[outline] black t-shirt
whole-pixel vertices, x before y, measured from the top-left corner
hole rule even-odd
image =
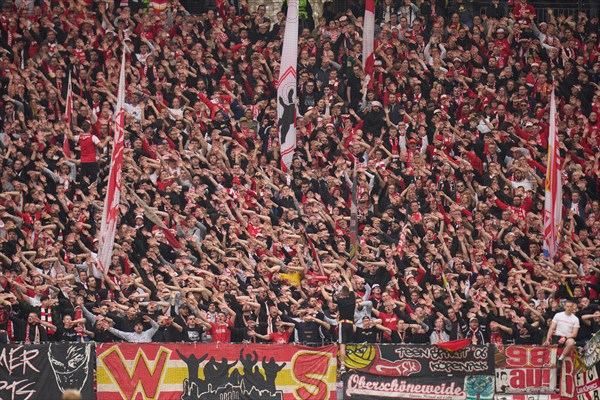
[[[183,341],[188,342],[198,343],[202,341],[203,326],[199,326],[191,327],[184,326],[184,336]]]
[[[79,341],[79,335],[77,331],[76,331],[74,327],[68,329],[62,326],[59,326],[57,332],[57,337],[59,341],[68,342],[75,342]]]
[[[322,342],[321,334],[319,328],[321,327],[317,323],[313,321],[309,322],[302,321],[302,322],[296,324],[296,328],[298,335],[299,341],[302,343],[318,343]]]
[[[344,298],[340,297],[334,299],[334,302],[338,305],[339,315],[339,320],[345,320],[354,321],[355,305],[356,307],[355,300],[355,293],[351,291],[349,296]]]
[[[357,327],[355,333],[354,338],[354,342],[359,343],[377,343],[378,330],[374,327],[367,329]]]

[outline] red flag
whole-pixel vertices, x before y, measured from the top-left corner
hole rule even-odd
[[[448,351],[457,351],[463,349],[467,347],[471,344],[471,339],[467,338],[463,339],[459,339],[451,341],[445,342],[441,342],[434,345]]]
[[[368,87],[373,88],[374,60],[374,40],[375,28],[374,5],[374,0],[366,0],[363,27],[363,35],[362,54],[363,66],[365,73],[369,78]]]
[[[71,78],[71,71],[69,71],[68,87],[66,101],[64,117],[69,129],[71,126],[72,121],[73,103],[72,83]],[[64,133],[63,146],[62,145],[64,155],[68,158],[72,157],[71,156],[70,146],[68,136]]]
[[[121,178],[124,144],[124,124],[125,68],[125,51],[123,48],[118,94],[114,120],[114,132],[113,145],[107,191],[104,202],[100,233],[98,261],[101,270],[106,271],[110,264],[119,215],[119,209],[122,179]]]
[[[173,234],[170,229],[166,228],[160,228],[163,232],[168,243],[174,248],[181,248],[181,245],[177,239]]]

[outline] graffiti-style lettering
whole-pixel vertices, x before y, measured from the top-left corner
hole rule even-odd
[[[542,368],[553,367],[556,349],[516,346],[510,346],[506,348],[505,353],[507,357],[506,364],[511,367],[525,367]]]
[[[292,362],[292,368],[293,376],[302,386],[295,390],[296,395],[301,399],[322,400],[329,398],[329,392],[327,375],[331,358],[330,354],[319,353],[315,352],[298,352],[295,356]]]
[[[8,393],[9,395],[7,398],[13,399],[26,400],[32,399],[36,392],[34,389],[35,381],[31,381],[26,379],[10,382],[0,381],[0,395],[3,395],[3,393]],[[1,399],[5,397],[0,396]]]
[[[5,347],[0,352],[0,368],[5,368],[10,376],[14,373],[21,375],[25,375],[29,372],[41,372],[30,362],[36,359],[39,354],[39,350],[30,348],[28,349],[23,345],[15,347]]]
[[[131,399],[141,390],[144,398],[152,399],[156,399],[160,393],[159,388],[166,372],[166,365],[170,357],[171,351],[163,347],[159,349],[152,367],[146,355],[142,349],[139,349],[133,362],[133,366],[131,370],[126,366],[126,361],[118,347],[116,346],[101,356],[109,374],[118,387],[124,398]]]

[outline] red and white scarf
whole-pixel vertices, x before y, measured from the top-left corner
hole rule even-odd
[[[46,308],[42,307],[40,309],[40,317],[41,321],[46,322],[50,324],[53,324],[52,319],[52,313],[50,308]],[[47,333],[51,335],[55,333],[52,329],[47,329]]]

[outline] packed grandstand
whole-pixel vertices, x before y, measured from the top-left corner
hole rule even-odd
[[[362,54],[365,3],[352,3],[337,12],[330,2],[315,21],[308,0],[300,1],[297,68],[296,141],[291,165],[282,164],[277,94],[287,7],[270,21],[263,5],[251,10],[245,0],[208,2],[192,16],[177,0],[147,4],[135,1],[5,1],[0,16],[1,173],[0,214],[0,343],[90,342],[296,343],[314,346],[342,343],[437,344],[465,338],[473,345],[537,345],[582,346],[600,328],[599,287],[600,258],[599,133],[600,64],[597,17],[587,11],[566,15],[550,9],[538,10],[524,0],[507,3],[494,0],[482,12],[467,1],[379,1],[375,6],[375,40],[373,70],[366,72]],[[107,191],[122,58],[125,62],[124,144],[118,224],[109,267],[98,266],[101,224]],[[553,87],[556,99],[556,126],[562,194],[554,258],[544,255],[544,219]]]

